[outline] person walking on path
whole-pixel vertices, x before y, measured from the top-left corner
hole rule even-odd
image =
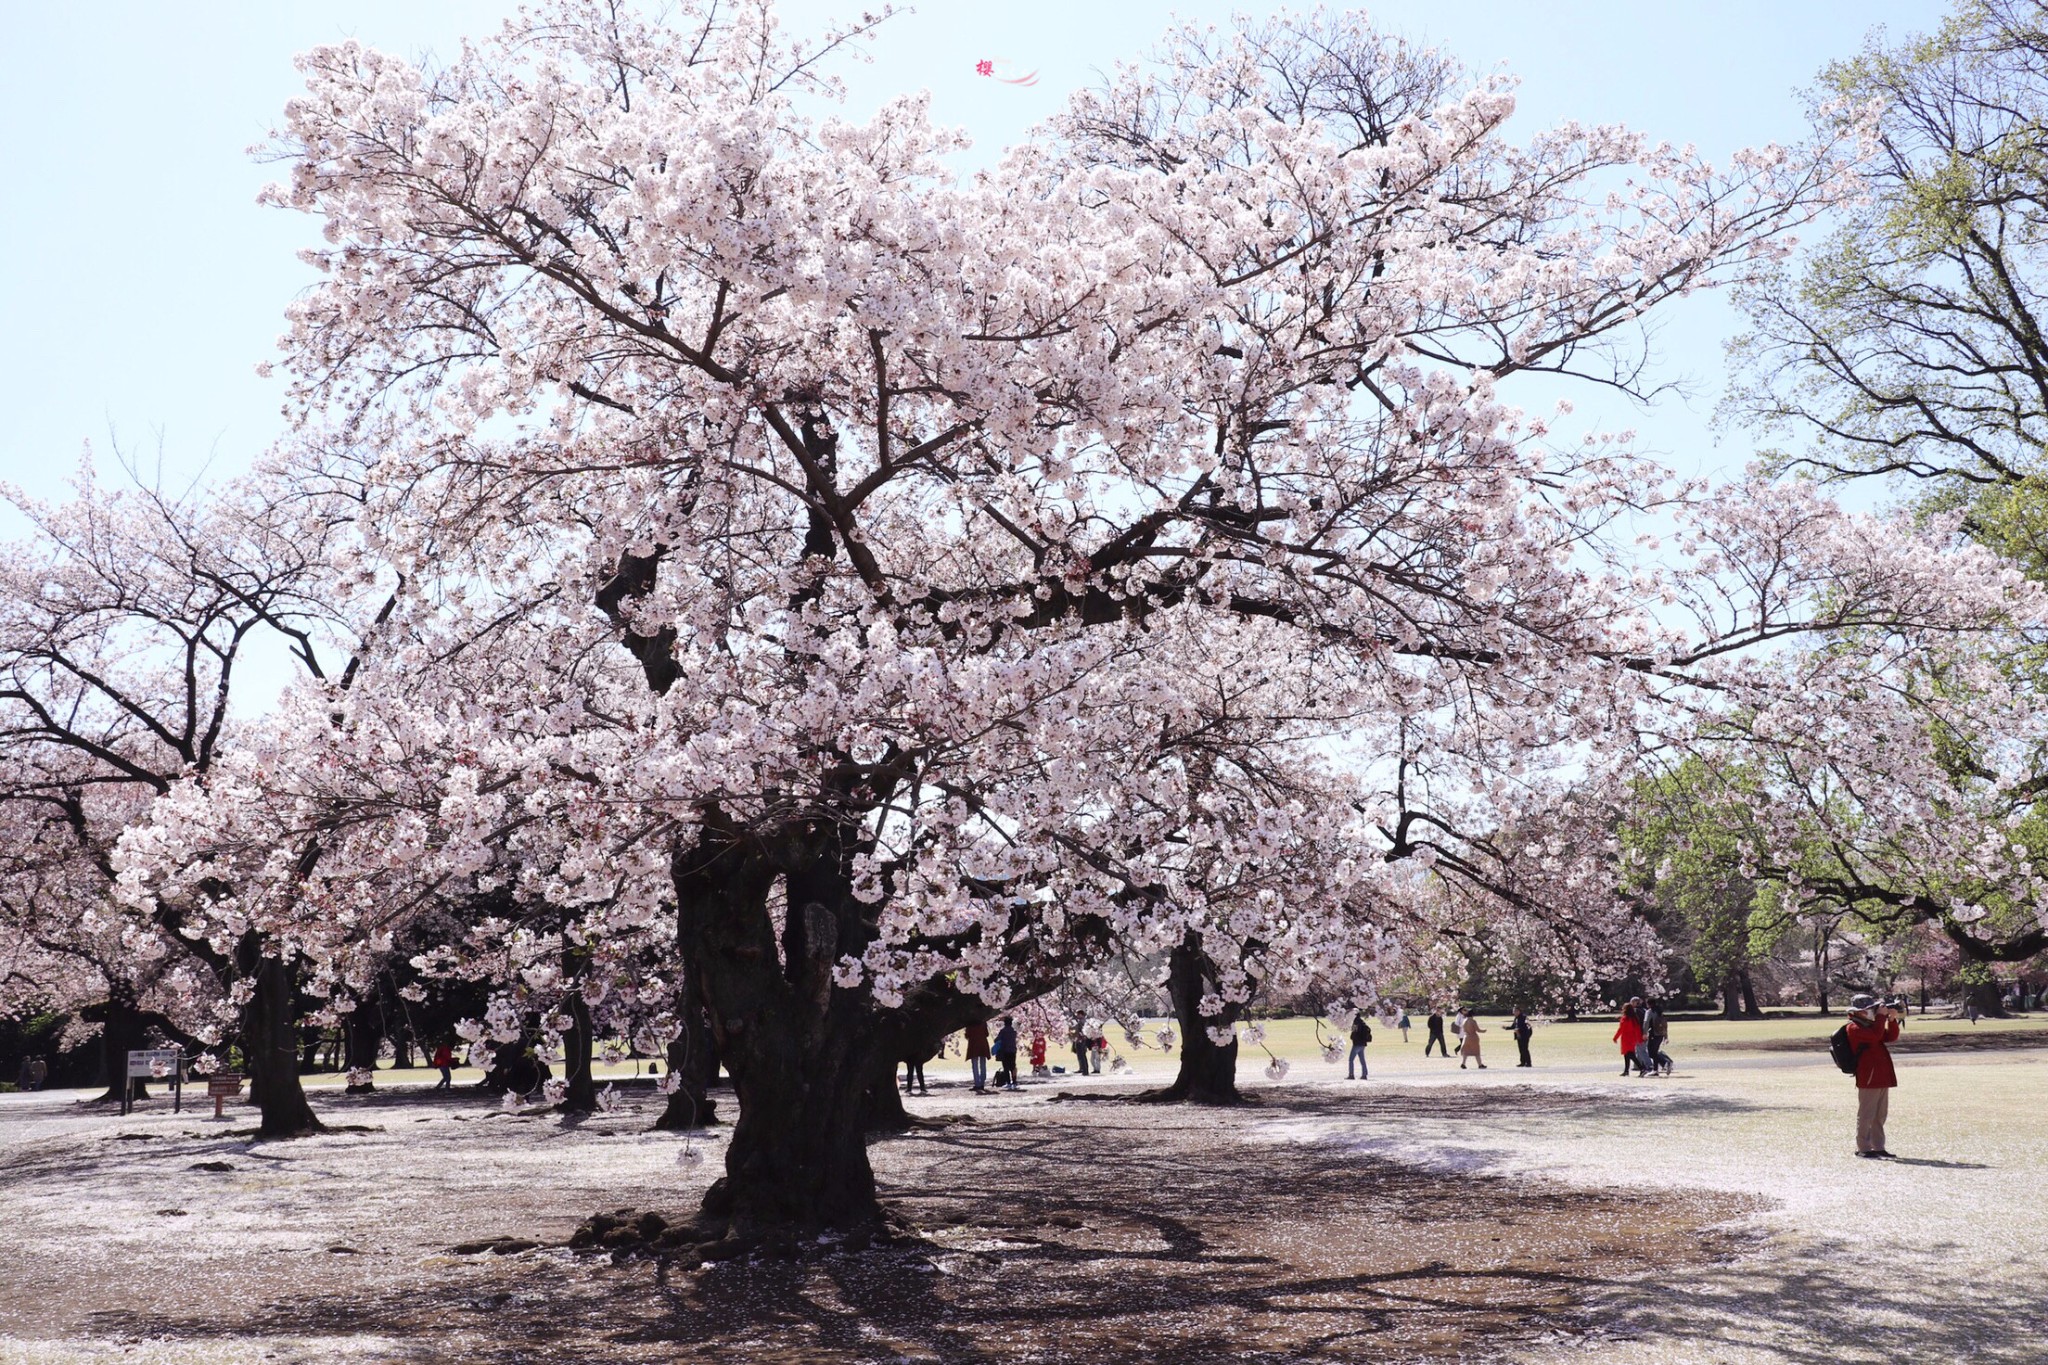
[[[1467,1061],[1477,1062],[1479,1069],[1487,1069],[1481,1057],[1481,1046],[1479,1035],[1485,1031],[1478,1023],[1476,1014],[1466,1011],[1460,1011],[1462,1037],[1460,1069],[1466,1069]]]
[[[1643,1031],[1639,1012],[1639,1001],[1631,1000],[1624,1007],[1612,1040],[1619,1044],[1622,1058],[1622,1076],[1629,1075],[1635,1059],[1636,1051],[1643,1041]]]
[[[1425,1047],[1425,1057],[1431,1055],[1431,1047],[1438,1048],[1446,1059],[1450,1055],[1446,1044],[1444,1026],[1445,1022],[1441,1007],[1433,1007],[1426,1021],[1427,1035]]]
[[[1411,1021],[1409,1015],[1405,1008],[1400,1012],[1397,1026],[1401,1035],[1404,1045],[1408,1044]]]
[[[445,1041],[437,1046],[432,1059],[432,1065],[440,1070],[440,1079],[434,1090],[445,1090],[452,1087],[452,1046]]]
[[[1865,1158],[1892,1158],[1887,1148],[1885,1131],[1891,1090],[1897,1087],[1897,1078],[1887,1044],[1899,1038],[1902,1025],[1897,1010],[1880,1006],[1872,996],[1861,994],[1853,996],[1847,1026],[1848,1042],[1855,1055],[1858,1098],[1857,1135],[1857,1156]]]
[[[1016,1090],[1020,1088],[1017,1074],[1018,1036],[1011,1019],[1006,1016],[1001,1021],[1001,1025],[992,1045],[992,1051],[999,1067],[997,1082],[1003,1089]]]
[[[987,1022],[976,1022],[967,1025],[964,1031],[966,1056],[970,1064],[974,1094],[987,1093],[987,1065],[991,1052]]]
[[[1664,1046],[1669,1036],[1669,1021],[1661,1005],[1653,1003],[1646,1007],[1645,1021],[1646,1049],[1647,1059],[1658,1074],[1668,1075],[1672,1069],[1673,1063]]]
[[[1517,1045],[1519,1056],[1517,1067],[1533,1067],[1530,1052],[1530,1042],[1533,1032],[1533,1027],[1529,1020],[1525,1009],[1518,1007],[1514,1012],[1511,1028],[1511,1033]]]
[[[1350,1032],[1351,1049],[1347,1062],[1347,1079],[1355,1079],[1368,1079],[1366,1049],[1372,1040],[1372,1032],[1363,1014],[1356,1013]]]

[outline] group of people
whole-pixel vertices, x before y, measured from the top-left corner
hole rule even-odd
[[[40,1091],[47,1081],[49,1070],[47,1062],[41,1056],[28,1056],[23,1059],[18,1073],[16,1085],[20,1091]]]
[[[1476,1063],[1478,1069],[1488,1069],[1483,1059],[1480,1035],[1488,1031],[1479,1024],[1476,1013],[1461,1005],[1456,1007],[1451,1027],[1460,1039],[1460,1070]],[[1516,1043],[1519,1056],[1517,1067],[1533,1067],[1530,1049],[1533,1027],[1525,1009],[1519,1007],[1514,1010],[1510,1026],[1510,1035]],[[1424,1057],[1431,1055],[1433,1048],[1447,1059],[1450,1055],[1446,1039],[1444,1009],[1434,1006],[1426,1020],[1427,1033]],[[1403,1013],[1400,1024],[1405,1040],[1409,1017]]]
[[[980,1094],[989,1093],[994,1089],[1019,1090],[1019,1039],[1013,1017],[1003,1015],[992,1038],[986,1022],[971,1023],[964,1031],[965,1053],[970,1065],[973,1092]],[[1100,1074],[1107,1064],[1109,1047],[1106,1037],[1088,1035],[1081,1020],[1069,1030],[1077,1075]],[[1049,1075],[1047,1036],[1043,1031],[1035,1031],[1029,1046],[1029,1059],[1033,1076]],[[924,1059],[906,1059],[904,1093],[927,1093],[923,1071]],[[989,1073],[989,1062],[995,1061],[997,1068],[992,1082]]]
[[[1629,1076],[1632,1070],[1639,1078],[1654,1075],[1670,1075],[1674,1065],[1664,1046],[1669,1037],[1669,1024],[1662,1006],[1633,996],[1624,1007],[1612,1040],[1619,1044],[1622,1056],[1621,1076]]]

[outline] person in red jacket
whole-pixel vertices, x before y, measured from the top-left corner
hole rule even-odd
[[[1624,1008],[1613,1040],[1619,1043],[1623,1063],[1621,1075],[1628,1076],[1635,1061],[1635,1053],[1645,1037],[1640,1013],[1641,1001],[1632,998]]]
[[[966,1055],[970,1063],[974,1093],[986,1093],[987,1066],[991,1051],[987,1022],[977,1022],[965,1026]]]
[[[434,1089],[438,1090],[449,1089],[452,1085],[452,1048],[450,1044],[443,1042],[437,1046],[432,1058],[432,1065],[440,1070],[440,1080]]]
[[[1888,1045],[1900,1037],[1901,1023],[1897,1010],[1880,1006],[1872,996],[1859,994],[1852,998],[1846,1036],[1856,1058],[1856,1084],[1858,1093],[1857,1156],[1867,1158],[1890,1158],[1893,1154],[1886,1149],[1885,1126],[1888,1114],[1890,1092],[1898,1084]]]

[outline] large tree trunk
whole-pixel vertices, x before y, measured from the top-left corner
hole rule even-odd
[[[866,1095],[864,1128],[867,1132],[884,1134],[905,1132],[913,1126],[913,1120],[903,1103],[902,1093],[896,1082],[895,1069],[892,1065],[890,1077],[871,1086]]]
[[[1761,1018],[1762,1012],[1757,1001],[1752,976],[1747,966],[1739,969],[1737,973],[1744,1018]]]
[[[567,1009],[572,1024],[564,1037],[563,1075],[567,1088],[562,1101],[557,1107],[559,1113],[593,1113],[598,1106],[592,1066],[593,1050],[593,1028],[588,1004],[580,990],[569,993]]]
[[[655,1126],[657,1130],[680,1131],[708,1125],[716,1122],[716,1102],[705,1092],[716,1080],[718,1061],[709,1023],[695,990],[695,974],[685,962],[680,1020],[683,1031],[666,1047],[666,1059],[670,1072],[678,1082]]]
[[[363,1069],[374,1073],[381,1049],[382,1034],[376,1023],[368,1017],[365,1008],[359,1007],[347,1017],[343,1026],[345,1054],[344,1065],[349,1070]],[[374,1075],[371,1080],[346,1085],[345,1090],[348,1094],[375,1093]]]
[[[97,1100],[118,1103],[123,1100],[124,1084],[132,1102],[149,1098],[144,1078],[127,1076],[127,1055],[129,1051],[145,1049],[148,1045],[144,1020],[133,999],[125,990],[116,988],[100,1008],[102,1019],[101,1046],[102,1067],[107,1087]]]
[[[244,970],[253,972],[255,989],[243,1013],[243,1046],[251,1082],[251,1099],[260,1109],[259,1137],[282,1138],[317,1133],[324,1128],[309,1106],[297,1068],[297,1023],[292,969],[275,957],[263,956],[255,945],[246,945]]]
[[[1208,1029],[1234,1026],[1240,1014],[1238,1005],[1227,1003],[1221,1016],[1204,1016],[1199,1007],[1211,977],[1210,965],[1198,936],[1190,934],[1170,955],[1168,984],[1181,1034],[1180,1066],[1174,1083],[1163,1090],[1149,1092],[1144,1098],[1162,1101],[1181,1101],[1209,1105],[1234,1105],[1247,1102],[1234,1083],[1238,1044],[1235,1039],[1220,1047],[1208,1036]]]
[[[1823,1018],[1830,1014],[1828,987],[1829,973],[1829,947],[1831,936],[1829,930],[1824,926],[1817,929],[1815,954],[1816,970],[1816,979],[1819,1013]]]
[[[733,1077],[740,1109],[727,1150],[727,1172],[705,1197],[703,1215],[712,1230],[737,1239],[783,1241],[828,1230],[871,1234],[883,1221],[866,1152],[867,1097],[870,1087],[892,1075],[896,1051],[864,989],[836,989],[831,974],[841,951],[861,952],[866,906],[851,896],[846,855],[833,828],[812,828],[792,834],[782,860],[788,897],[781,945],[766,907],[777,869],[758,841],[735,836],[713,809],[694,848],[677,853],[675,871],[681,944],[696,966],[720,1058]]]
[[[1742,1011],[1739,987],[1735,973],[1731,972],[1722,980],[1720,992],[1723,1004],[1721,1016],[1725,1019],[1738,1019],[1742,1017]]]
[[[1964,991],[1965,1004],[1975,1004],[1979,1016],[2002,1019],[2010,1017],[2004,999],[2004,987],[1994,979],[1969,983]]]

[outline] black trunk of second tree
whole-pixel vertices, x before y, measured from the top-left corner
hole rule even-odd
[[[592,1067],[594,1044],[592,1021],[587,1001],[579,990],[568,993],[566,1011],[572,1023],[563,1036],[564,1050],[563,1073],[566,1089],[558,1110],[567,1113],[593,1113],[597,1107],[597,1095]]]
[[[132,1100],[139,1101],[149,1098],[144,1078],[127,1076],[127,1052],[146,1049],[148,1045],[144,1021],[132,997],[118,988],[103,1005],[101,1045],[102,1064],[108,1087],[99,1099],[117,1103],[122,1100],[124,1084]]]
[[[1215,1105],[1233,1105],[1246,1102],[1234,1083],[1238,1044],[1234,1036],[1228,1044],[1218,1045],[1209,1037],[1209,1028],[1233,1028],[1241,1012],[1239,1005],[1226,1003],[1221,1014],[1205,1017],[1199,1007],[1215,975],[1198,936],[1189,935],[1170,955],[1168,984],[1181,1034],[1180,1064],[1175,1083],[1163,1090],[1149,1093],[1147,1099]]]
[[[679,1033],[666,1047],[666,1061],[676,1086],[655,1126],[659,1130],[689,1130],[716,1122],[716,1103],[706,1092],[716,1080],[719,1062],[695,972],[686,958],[683,965]]]
[[[292,1137],[321,1131],[322,1127],[307,1101],[298,1070],[298,1023],[292,970],[276,957],[262,956],[249,964],[256,986],[243,1014],[243,1046],[251,1083],[251,1099],[260,1108],[259,1136],[269,1138]]]

